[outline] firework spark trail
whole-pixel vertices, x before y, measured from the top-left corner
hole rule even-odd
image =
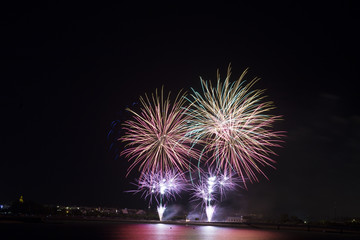
[[[214,171],[210,171],[206,173],[207,177],[203,177],[193,184],[191,189],[193,193],[192,196],[193,200],[200,199],[204,200],[204,203],[209,200],[212,202],[216,202],[221,201],[226,197],[226,192],[234,190],[241,187],[240,185],[242,182],[241,178],[237,177],[233,172],[226,174],[220,174]]]
[[[187,125],[189,129],[187,136],[193,139],[192,146],[201,145],[202,151],[201,157],[206,156],[208,157],[206,161],[207,165],[215,165],[219,171],[228,172],[235,171],[242,179],[246,188],[245,179],[258,181],[256,173],[260,173],[266,177],[265,173],[260,168],[260,166],[272,166],[276,162],[269,156],[275,153],[270,149],[273,147],[280,147],[280,139],[283,135],[283,132],[271,130],[274,122],[280,120],[280,116],[272,116],[267,113],[274,108],[273,102],[263,102],[265,96],[263,96],[264,90],[251,90],[252,86],[260,79],[256,78],[246,85],[243,79],[248,70],[245,70],[238,80],[231,83],[229,80],[231,72],[229,66],[226,79],[222,82],[218,73],[217,87],[213,87],[211,83],[201,79],[203,94],[199,93],[194,90],[192,95],[193,100],[188,99],[191,104],[191,111],[186,112],[190,118]]]
[[[163,173],[152,173],[148,172],[144,174],[143,173],[139,179],[138,178],[134,184],[138,188],[135,190],[131,190],[127,192],[140,193],[145,199],[149,198],[149,208],[151,204],[153,199],[153,198],[157,201],[157,209],[160,221],[162,221],[163,215],[166,209],[166,203],[171,200],[175,200],[177,196],[182,191],[186,188],[186,183],[184,180],[183,173],[179,173],[174,170]]]
[[[170,94],[165,98],[162,89],[160,97],[157,92],[149,97],[145,93],[145,98],[140,97],[141,107],[140,114],[128,108],[127,110],[133,114],[133,119],[126,121],[123,127],[125,135],[119,139],[127,143],[121,154],[126,156],[131,163],[127,175],[137,166],[140,173],[140,177],[137,183],[138,189],[133,192],[141,192],[144,198],[156,199],[158,206],[158,210],[160,221],[166,208],[162,200],[174,198],[178,192],[170,187],[166,175],[178,174],[185,182],[184,170],[188,168],[193,186],[193,198],[201,199],[204,205],[207,216],[210,222],[215,210],[215,203],[221,201],[226,192],[234,189],[241,181],[246,188],[246,180],[258,182],[257,173],[265,175],[260,166],[273,166],[275,162],[270,156],[276,153],[272,151],[272,147],[280,147],[281,138],[285,133],[272,130],[274,123],[280,120],[280,116],[275,116],[268,114],[274,107],[272,102],[264,101],[263,90],[251,90],[258,78],[254,79],[246,85],[243,79],[247,71],[244,71],[238,80],[230,83],[230,65],[225,81],[220,81],[219,73],[216,87],[210,83],[201,79],[203,95],[193,89],[192,100],[188,99],[180,91],[173,103],[170,102]],[[209,172],[208,177],[200,177],[205,173],[202,169],[203,166],[215,167],[216,172]],[[199,180],[195,185],[191,174],[192,170],[198,170]],[[193,158],[198,159],[198,165],[193,167],[191,162]],[[191,103],[188,107],[184,104],[186,100]],[[240,180],[234,184],[230,180]]]
[[[143,175],[133,183],[138,189],[127,191],[135,194],[140,193],[142,194],[140,195],[146,199],[149,199],[149,204],[153,204],[151,203],[154,198],[158,205],[164,200],[170,201],[171,200],[175,200],[177,196],[179,196],[180,192],[186,189],[187,184],[184,180],[184,173],[179,173],[174,170],[163,173],[153,173],[155,174],[149,172]]]
[[[179,92],[174,102],[171,105],[170,98],[170,92],[165,99],[162,88],[160,97],[157,92],[151,96],[151,100],[145,93],[145,98],[140,97],[140,101],[142,106],[140,114],[130,109],[126,109],[133,114],[133,119],[125,122],[123,128],[126,134],[120,138],[123,142],[128,142],[121,154],[126,156],[132,163],[128,170],[128,175],[131,170],[138,166],[141,174],[152,173],[159,173],[168,172],[174,169],[180,172],[190,167],[191,163],[189,159],[198,157],[197,151],[190,146],[192,139],[186,135],[187,131],[186,124],[189,120],[190,116],[184,113],[188,110],[184,104],[185,102],[184,93]]]
[[[199,178],[197,183],[193,184],[192,189],[192,201],[198,201],[200,198],[201,202],[200,203],[203,207],[207,216],[208,221],[210,222],[214,213],[216,208],[215,204],[220,201],[222,201],[227,191],[232,191],[239,187],[242,180],[232,172],[227,174],[220,174],[216,172],[209,169],[207,174],[206,172],[206,177]]]
[[[166,209],[166,207],[161,205],[157,207],[158,214],[159,216],[159,220],[162,221],[163,215]]]

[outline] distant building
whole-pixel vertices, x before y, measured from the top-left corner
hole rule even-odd
[[[263,219],[263,215],[261,214],[247,214],[249,215],[239,216],[231,216],[226,219],[226,222],[237,222],[241,223],[250,222],[259,221]]]
[[[6,204],[0,204],[0,210],[6,210],[10,208],[10,205]]]
[[[136,213],[136,215],[143,215],[147,213],[145,211],[140,209],[140,211],[139,209]]]
[[[139,215],[143,215],[147,213],[145,211],[140,209],[141,210],[137,209],[129,209],[125,208],[120,210],[123,212],[121,213],[126,214]]]
[[[226,222],[238,222],[242,223],[243,221],[243,216],[239,216],[241,217],[228,217],[226,220]]]
[[[7,214],[11,214],[10,209],[10,205],[6,204],[0,204],[0,214],[4,214],[3,215]]]

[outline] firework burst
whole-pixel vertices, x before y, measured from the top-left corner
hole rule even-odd
[[[166,205],[167,201],[174,200],[179,193],[186,188],[186,183],[184,180],[183,173],[179,173],[173,170],[163,173],[152,173],[148,172],[144,174],[143,173],[139,179],[138,178],[134,184],[138,188],[135,190],[131,190],[127,192],[141,193],[144,198],[149,200],[149,208],[154,198],[157,203],[157,209],[160,221],[162,221],[163,215],[166,209]]]
[[[145,199],[149,199],[149,204],[151,204],[154,199],[159,205],[164,199],[171,200],[175,200],[178,195],[186,188],[186,183],[184,179],[183,173],[179,173],[173,170],[162,174],[158,173],[149,173],[142,174],[140,178],[135,180],[134,184],[138,189],[127,191],[134,193],[140,193]]]
[[[272,166],[275,162],[270,156],[275,153],[270,149],[273,147],[279,147],[280,138],[284,133],[271,130],[272,126],[275,121],[280,120],[280,116],[272,116],[267,113],[274,108],[272,101],[263,101],[266,96],[263,96],[264,90],[251,90],[253,86],[259,79],[257,78],[246,84],[243,79],[248,70],[245,70],[238,80],[234,82],[230,82],[231,69],[229,65],[226,80],[221,82],[219,72],[217,76],[218,80],[215,88],[211,83],[201,79],[203,94],[193,90],[191,105],[191,111],[187,112],[191,120],[188,123],[189,131],[187,136],[193,138],[193,145],[198,144],[202,146],[202,152],[201,156],[208,156],[206,162],[210,165],[215,165],[218,170],[227,173],[234,171],[241,177],[246,187],[245,178],[258,181],[256,173],[260,173],[266,177],[260,166]]]
[[[127,110],[133,114],[133,119],[125,122],[123,126],[125,133],[121,140],[128,143],[127,144],[121,154],[126,156],[132,163],[128,170],[128,174],[135,166],[139,166],[139,171],[143,174],[150,173],[152,174],[157,173],[161,174],[174,170],[180,172],[191,166],[189,159],[197,157],[196,150],[190,147],[191,139],[186,135],[187,131],[185,126],[191,116],[184,114],[188,109],[184,105],[185,101],[184,96],[180,91],[175,100],[171,105],[170,96],[170,92],[165,98],[162,90],[159,96],[157,91],[149,98],[145,93],[145,98],[140,97],[140,101],[142,106],[140,114],[128,108]]]
[[[207,173],[203,172],[204,176],[200,178],[193,184],[191,189],[193,193],[192,196],[193,200],[202,199],[205,203],[209,202],[209,203],[222,201],[226,196],[226,192],[235,190],[236,188],[240,188],[240,183],[243,181],[233,172],[225,174],[221,174],[216,171],[210,171],[210,169]]]
[[[216,170],[216,172],[209,169],[208,173],[204,173],[205,177],[199,177],[198,181],[192,185],[192,201],[196,201],[201,200],[200,204],[202,205],[205,210],[206,215],[209,222],[210,222],[215,211],[216,206],[214,205],[218,202],[222,201],[227,191],[232,191],[239,187],[241,181],[239,177],[238,177],[232,172],[225,174],[220,174]]]

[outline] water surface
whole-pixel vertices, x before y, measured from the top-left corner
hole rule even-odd
[[[0,223],[0,239],[8,239],[19,240],[32,239],[36,240],[51,239],[58,240],[62,239],[73,240],[78,240],[82,239],[89,240],[95,239],[112,240],[207,240],[299,240],[323,240],[327,239],[332,240],[339,239],[343,240],[352,239],[360,239],[360,236],[336,233],[326,233],[299,231],[284,231],[253,229],[207,226],[180,225],[162,224],[144,224],[122,223],[93,223],[85,222],[83,223]]]

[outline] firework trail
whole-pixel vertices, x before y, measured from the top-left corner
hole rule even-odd
[[[186,183],[184,179],[183,173],[179,173],[174,170],[163,173],[152,173],[148,172],[144,174],[132,184],[138,188],[134,190],[127,191],[135,194],[140,193],[145,199],[149,199],[149,208],[152,203],[153,199],[155,199],[159,216],[160,222],[166,208],[166,204],[168,201],[175,200],[178,195],[182,191],[186,188]]]
[[[132,163],[128,169],[128,175],[137,165],[140,172],[140,176],[138,183],[140,187],[138,190],[143,192],[146,197],[150,196],[150,202],[154,192],[157,197],[159,218],[162,220],[162,216],[166,208],[162,201],[168,192],[171,196],[172,191],[176,193],[176,189],[172,189],[171,181],[175,181],[174,175],[185,178],[182,173],[186,169],[192,169],[191,158],[197,158],[198,155],[195,149],[190,146],[192,139],[186,136],[187,131],[186,124],[189,120],[190,116],[184,113],[188,110],[184,104],[186,101],[183,94],[180,91],[172,104],[170,101],[170,92],[165,98],[162,90],[159,96],[157,91],[149,98],[145,93],[145,98],[140,97],[141,107],[141,112],[137,113],[130,109],[126,109],[133,114],[133,120],[127,120],[122,126],[125,131],[125,135],[119,139],[127,143],[121,154],[126,156]]]
[[[175,100],[171,105],[170,98],[170,93],[165,98],[162,90],[159,97],[157,90],[150,98],[145,94],[145,98],[140,97],[141,107],[141,112],[137,113],[130,109],[126,109],[133,114],[133,119],[125,122],[123,128],[126,134],[120,138],[123,142],[128,142],[121,154],[126,156],[132,163],[128,170],[128,174],[132,170],[137,166],[142,174],[152,173],[150,174],[159,173],[160,174],[175,170],[181,173],[184,169],[191,168],[190,158],[198,158],[195,148],[191,148],[192,139],[186,136],[187,131],[186,124],[189,120],[190,116],[184,113],[188,110],[184,105],[185,101],[184,95],[180,91]]]
[[[280,147],[281,138],[284,132],[272,131],[273,122],[280,120],[280,116],[272,116],[267,113],[274,108],[272,101],[263,101],[266,96],[263,96],[264,90],[251,90],[252,86],[260,79],[256,78],[246,84],[243,79],[248,70],[245,70],[238,80],[231,83],[229,79],[231,74],[229,66],[225,81],[220,80],[219,71],[217,76],[218,80],[215,88],[211,83],[201,79],[201,83],[203,92],[202,94],[193,90],[191,105],[191,111],[186,112],[190,118],[187,125],[189,129],[187,136],[193,138],[193,145],[201,145],[202,152],[200,158],[207,156],[206,163],[211,166],[215,165],[218,170],[227,173],[234,171],[241,177],[246,188],[245,179],[259,181],[255,173],[259,173],[266,176],[259,166],[272,166],[276,162],[269,156],[275,153],[269,148],[276,147]]]
[[[175,200],[178,195],[186,188],[186,183],[184,180],[183,173],[179,173],[173,170],[162,174],[158,173],[148,173],[141,175],[141,177],[137,179],[132,184],[138,188],[134,190],[127,191],[134,193],[141,193],[141,196],[146,199],[149,199],[149,204],[151,205],[154,199],[158,203],[160,203],[160,195],[169,200]]]
[[[232,191],[239,187],[242,179],[238,177],[232,172],[225,174],[219,174],[219,172],[212,171],[209,169],[208,173],[205,173],[206,177],[199,178],[197,182],[193,184],[191,189],[192,191],[192,201],[196,201],[200,199],[201,200],[200,204],[205,208],[205,214],[206,212],[208,222],[211,222],[214,213],[216,208],[216,203],[223,200],[227,191]]]
[[[262,166],[273,166],[275,162],[271,157],[274,153],[271,149],[280,145],[283,132],[273,130],[273,124],[281,118],[268,113],[275,107],[271,101],[265,101],[264,90],[252,90],[252,88],[259,79],[255,78],[247,84],[243,79],[247,72],[246,69],[236,82],[230,82],[230,65],[226,79],[222,82],[218,73],[216,87],[201,78],[202,94],[194,90],[190,99],[186,98],[184,93],[179,92],[174,102],[170,103],[170,93],[165,97],[162,89],[160,94],[156,92],[150,96],[140,97],[140,113],[127,109],[133,116],[132,120],[128,120],[122,125],[125,133],[120,139],[127,144],[121,154],[126,156],[131,164],[126,175],[136,168],[141,174],[136,184],[138,188],[134,192],[142,194],[144,198],[149,198],[149,204],[154,198],[158,205],[158,210],[160,221],[166,208],[165,201],[173,199],[179,194],[181,187],[171,189],[169,176],[177,176],[183,179],[174,186],[179,186],[185,181],[184,172],[187,168],[190,173],[194,170],[198,171],[199,178],[195,184],[191,174],[190,179],[192,183],[193,199],[201,199],[209,222],[214,214],[217,202],[221,201],[227,191],[232,191],[241,183],[246,187],[246,181],[258,181],[257,174],[259,173],[267,177],[261,169]],[[210,166],[217,170],[206,173],[201,169],[205,166]],[[192,159],[198,159],[198,164],[195,168],[191,162]],[[187,107],[185,103],[191,103]]]

